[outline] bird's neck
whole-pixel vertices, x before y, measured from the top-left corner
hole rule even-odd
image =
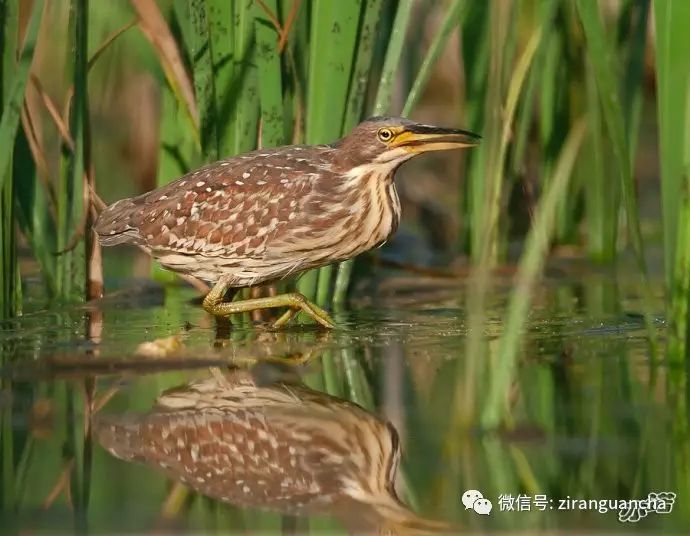
[[[343,186],[347,192],[347,206],[359,222],[360,235],[362,240],[361,251],[365,251],[383,244],[397,229],[401,213],[399,200],[394,181],[394,173],[397,166],[386,167],[382,166],[362,165],[343,176]]]

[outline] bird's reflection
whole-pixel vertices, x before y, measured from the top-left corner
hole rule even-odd
[[[101,444],[117,458],[149,464],[204,495],[239,506],[264,508],[290,515],[329,513],[338,516],[351,531],[372,530],[387,533],[421,533],[445,530],[448,526],[418,517],[399,501],[393,486],[400,457],[399,437],[392,425],[352,403],[308,388],[294,381],[275,380],[275,375],[237,369],[227,373],[218,372],[211,377],[162,393],[151,412],[137,415],[101,415],[94,426]]]

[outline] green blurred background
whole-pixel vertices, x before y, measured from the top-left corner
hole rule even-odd
[[[483,144],[470,152],[427,157],[402,168],[397,179],[403,205],[403,224],[395,239],[378,252],[283,283],[334,310],[343,327],[304,373],[308,385],[352,400],[393,420],[403,439],[408,502],[422,513],[488,529],[620,529],[613,518],[526,514],[518,524],[509,513],[482,524],[458,503],[463,488],[491,489],[491,494],[547,491],[552,495],[631,498],[667,488],[680,494],[673,517],[649,518],[647,530],[680,530],[688,522],[688,304],[690,300],[690,139],[686,134],[690,111],[690,2],[683,0],[174,0],[168,1],[0,0],[0,205],[3,366],[43,366],[54,359],[132,357],[138,343],[185,332],[183,357],[202,355],[211,347],[230,360],[241,343],[250,355],[261,347],[248,323],[221,344],[207,317],[187,303],[195,295],[134,250],[99,251],[90,229],[101,199],[108,203],[170,181],[201,164],[262,146],[332,142],[369,115],[393,115],[480,132]],[[97,498],[92,512],[99,530],[140,529],[165,498],[165,480],[159,477],[143,490],[137,467],[128,467],[114,486],[109,475],[123,466],[92,447],[88,419],[93,392],[112,385],[79,372],[76,382],[3,378],[2,429],[3,517],[23,527],[36,511],[47,511],[46,524],[83,527],[90,495]],[[192,528],[263,527],[251,514],[223,513],[198,500],[184,511]],[[178,374],[154,380],[134,379],[117,408],[146,410],[158,390],[185,378]],[[119,526],[117,506],[134,490],[143,493],[141,523]],[[46,442],[29,418],[47,400],[55,419]],[[133,288],[140,296],[116,307],[98,300],[104,291]],[[44,502],[65,473],[74,496]],[[308,326],[294,334],[301,348],[314,345]],[[164,287],[135,287],[152,274]]]

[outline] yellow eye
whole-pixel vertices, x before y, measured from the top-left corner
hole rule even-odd
[[[379,129],[377,134],[379,139],[383,142],[387,142],[391,140],[393,136],[393,132],[390,129],[386,128],[382,128],[380,129]]]

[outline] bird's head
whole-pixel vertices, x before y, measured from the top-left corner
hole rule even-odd
[[[361,123],[346,136],[333,145],[340,152],[338,160],[345,166],[350,167],[365,165],[379,165],[392,168],[417,155],[427,152],[472,147],[478,145],[481,136],[468,131],[417,123],[403,118],[388,118],[374,117]]]

